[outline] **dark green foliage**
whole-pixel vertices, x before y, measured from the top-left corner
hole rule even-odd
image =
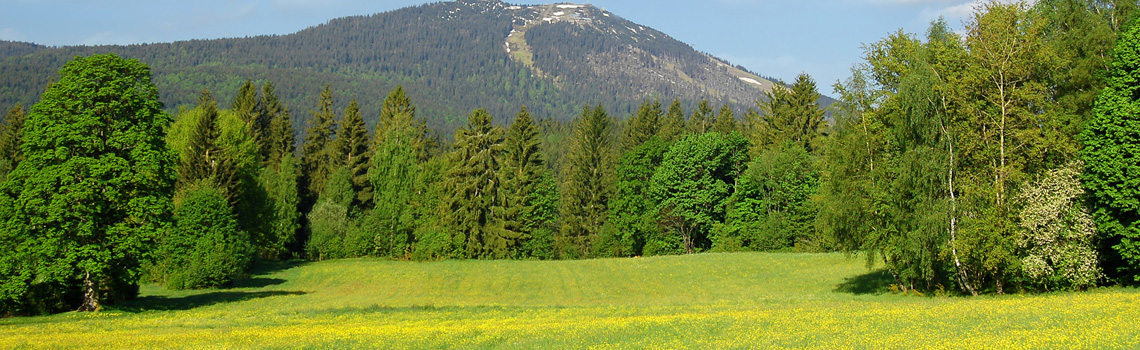
[[[456,131],[454,148],[449,155],[451,165],[446,185],[451,189],[452,195],[448,204],[449,226],[454,231],[453,242],[460,256],[483,258],[505,258],[521,237],[518,232],[511,231],[492,213],[503,205],[499,173],[502,167],[501,158],[503,147],[503,129],[492,125],[492,117],[486,110],[478,109],[471,113],[467,126]]]
[[[688,132],[696,134],[702,134],[710,131],[715,117],[712,109],[707,99],[702,99],[694,110],[688,121]]]
[[[355,197],[350,208],[360,208],[371,199],[372,191],[369,182],[368,171],[371,142],[368,130],[360,113],[359,107],[354,99],[345,110],[336,133],[337,137],[333,144],[334,152],[332,161],[339,167],[343,167],[348,171]]]
[[[622,134],[621,145],[621,150],[630,150],[638,146],[659,134],[662,129],[662,120],[664,117],[661,107],[660,101],[655,99],[651,101],[647,99],[640,106],[636,114],[628,120]]]
[[[616,170],[615,196],[609,203],[609,222],[612,229],[607,231],[606,243],[606,251],[598,254],[614,256],[626,256],[655,255],[673,250],[663,246],[672,244],[662,239],[656,208],[656,203],[649,195],[648,191],[653,174],[662,161],[670,145],[653,136],[647,141],[627,152],[623,155]]]
[[[562,257],[586,257],[592,255],[591,244],[597,239],[603,228],[608,211],[607,206],[612,196],[614,157],[614,150],[610,134],[613,122],[601,105],[595,107],[586,106],[575,124],[573,138],[564,169],[560,215],[562,219],[562,225],[556,240],[557,249]]]
[[[230,110],[234,112],[240,120],[244,122],[252,137],[258,142],[258,150],[264,149],[262,143],[268,127],[270,117],[267,113],[267,107],[261,104],[266,100],[258,94],[258,89],[251,80],[247,80],[239,89],[231,104]]]
[[[542,230],[548,245],[553,226],[556,201],[551,201],[549,197],[550,184],[552,180],[546,168],[539,145],[537,125],[524,106],[507,131],[503,144],[501,178],[503,200],[501,210],[495,214],[505,230],[518,233],[520,242],[528,247],[524,251],[537,251],[549,258],[548,247],[544,247],[542,242],[530,242],[538,232]],[[510,253],[514,256],[520,256],[523,252],[516,250]]]
[[[59,80],[45,91],[40,101],[31,109],[24,129],[22,148],[25,158],[0,186],[0,241],[7,266],[0,266],[0,304],[9,311],[20,312],[42,294],[28,294],[47,288],[53,296],[82,294],[81,303],[54,306],[84,310],[98,310],[102,302],[126,298],[136,292],[141,262],[149,255],[155,238],[168,228],[172,209],[171,196],[175,180],[174,157],[163,140],[170,118],[163,112],[147,66],[135,60],[122,59],[113,54],[74,58],[59,71]]]
[[[1136,111],[1140,104],[1135,93],[1140,77],[1140,32],[1140,26],[1132,25],[1121,34],[1114,51],[1114,59],[1109,72],[1108,85],[1097,98],[1092,117],[1081,136],[1085,146],[1081,156],[1087,166],[1082,181],[1092,200],[1094,217],[1097,224],[1102,246],[1103,262],[1106,272],[1112,276],[1127,281],[1140,281],[1140,200],[1140,148],[1140,112]]]
[[[793,247],[806,250],[816,237],[814,227],[817,214],[810,200],[818,187],[818,177],[813,158],[801,145],[789,143],[784,147],[765,151],[753,160],[737,180],[735,191],[730,201],[725,225],[718,230],[713,240],[714,248],[725,250],[747,249],[752,250],[777,250]]]
[[[715,121],[711,127],[711,131],[726,135],[738,130],[736,118],[732,109],[729,105],[724,104],[719,111]]]
[[[175,130],[186,130],[187,134],[178,138],[181,142],[171,142],[180,156],[181,162],[178,169],[179,177],[178,188],[185,188],[192,184],[205,180],[209,180],[217,184],[230,184],[234,181],[232,168],[227,163],[223,156],[221,148],[217,144],[217,140],[220,134],[217,121],[219,113],[216,102],[208,90],[204,90],[200,93],[198,106],[192,112],[180,114],[178,122],[186,127],[174,126]],[[181,134],[176,131],[171,134]]]
[[[693,253],[711,247],[710,234],[716,225],[724,222],[727,201],[733,192],[733,184],[747,161],[748,141],[738,134],[723,135],[714,133],[687,136],[671,146],[653,176],[648,189],[649,194],[655,203],[663,227],[667,232],[666,239],[681,246],[684,253]]]
[[[286,155],[295,155],[295,130],[288,109],[281,103],[276,94],[274,86],[267,81],[263,87],[261,106],[265,109],[264,114],[268,116],[269,120],[262,144],[262,154],[267,163],[273,165],[280,164]]]
[[[778,86],[766,94],[763,102],[756,102],[763,113],[763,115],[754,112],[748,116],[753,126],[751,140],[754,149],[752,154],[758,154],[765,149],[782,145],[788,140],[801,145],[810,152],[816,147],[813,143],[820,134],[824,125],[824,112],[818,101],[820,95],[816,87],[816,83],[806,74],[800,74],[790,88],[785,88]]]
[[[336,168],[336,162],[331,158],[333,150],[333,141],[335,137],[336,123],[336,116],[333,110],[333,98],[330,84],[325,86],[319,101],[317,110],[312,112],[306,126],[304,142],[302,146],[301,182],[303,203],[314,203],[317,197],[322,193],[330,175]]]
[[[26,113],[22,105],[16,105],[7,111],[4,119],[4,123],[0,128],[0,182],[2,182],[7,176],[19,163],[23,159],[23,155],[20,149],[24,124],[26,117]]]
[[[674,142],[678,140],[686,134],[685,125],[685,119],[684,112],[679,99],[675,99],[670,105],[661,122],[661,126],[657,135],[665,142]]]
[[[250,266],[253,250],[248,234],[238,228],[238,224],[223,193],[206,180],[187,187],[181,196],[181,200],[174,212],[175,227],[169,235],[163,236],[159,243],[157,267],[161,275],[160,281],[171,289],[192,289],[216,287],[226,285],[243,276]]]

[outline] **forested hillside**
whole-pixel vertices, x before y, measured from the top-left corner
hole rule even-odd
[[[436,3],[371,15],[341,18],[288,35],[146,44],[142,45],[51,48],[24,43],[0,42],[0,106],[18,102],[30,107],[63,63],[78,55],[109,53],[140,60],[152,68],[161,99],[168,111],[195,103],[195,95],[205,87],[223,96],[232,96],[246,79],[275,82],[280,97],[292,110],[302,112],[315,109],[319,90],[329,83],[336,95],[349,97],[333,102],[338,110],[347,105],[349,98],[357,98],[364,117],[371,126],[379,116],[380,103],[385,93],[402,84],[430,125],[447,135],[461,124],[465,113],[479,107],[507,120],[520,105],[526,105],[537,116],[567,121],[586,103],[600,103],[619,116],[626,116],[647,96],[657,96],[664,100],[679,98],[689,107],[701,99],[729,103],[739,112],[752,106],[771,85],[769,81],[717,60],[665,35],[588,5],[560,9],[564,17],[576,16],[574,21],[543,20],[541,10],[555,6],[515,7],[501,2],[480,0]],[[514,29],[526,31],[533,62],[512,59],[505,44]],[[293,113],[297,127],[305,113]],[[754,84],[736,77],[748,77]]]

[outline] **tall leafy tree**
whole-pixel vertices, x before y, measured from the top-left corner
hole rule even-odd
[[[269,216],[267,220],[269,228],[264,236],[264,242],[257,245],[259,255],[265,258],[290,258],[289,246],[295,241],[297,231],[300,227],[300,221],[301,214],[298,207],[300,203],[300,195],[298,191],[298,168],[296,159],[291,153],[287,153],[281,159],[279,164],[271,164],[261,169],[259,180],[263,187],[266,194]]]
[[[158,245],[159,255],[157,264],[162,271],[162,282],[170,289],[192,289],[222,286],[230,283],[244,275],[250,266],[252,248],[248,234],[241,230],[223,193],[206,179],[190,186],[174,213],[175,224],[170,234],[163,237]]]
[[[455,231],[454,241],[457,247],[463,247],[462,256],[488,258],[505,257],[509,249],[520,236],[504,227],[501,222],[497,222],[493,212],[502,206],[502,186],[499,173],[502,167],[501,156],[503,145],[503,129],[492,125],[492,117],[486,110],[478,109],[470,114],[467,125],[463,128],[456,131],[453,149],[449,156],[451,167],[449,172],[447,185],[453,192],[448,206],[450,215],[450,225]]]
[[[331,85],[327,85],[321,92],[317,110],[312,112],[307,124],[304,142],[302,146],[302,160],[301,164],[303,196],[311,206],[323,190],[329,177],[336,167],[335,161],[332,159],[333,141],[335,137],[336,123],[337,116],[333,110],[333,99]]]
[[[669,252],[672,244],[660,234],[656,204],[648,191],[653,174],[662,161],[670,145],[656,137],[652,137],[623,155],[616,169],[615,192],[609,207],[609,221],[613,229],[609,231],[615,237],[608,237],[610,250],[608,255],[621,256],[654,255]]]
[[[650,195],[656,203],[662,224],[669,229],[686,254],[710,247],[710,235],[715,225],[724,222],[727,199],[733,194],[733,184],[748,158],[747,140],[737,134],[723,135],[715,133],[688,136],[670,147],[653,176],[648,190]]]
[[[23,129],[26,117],[26,112],[22,105],[17,105],[10,108],[4,118],[4,124],[0,126],[0,183],[4,180],[9,172],[11,172],[19,163],[24,158],[20,146],[22,139]]]
[[[610,134],[614,123],[600,104],[596,107],[586,106],[575,123],[574,132],[567,163],[564,170],[562,190],[561,215],[563,222],[558,239],[559,248],[564,256],[591,256],[591,243],[599,236],[608,213],[608,205],[612,195],[614,159],[614,150]]]
[[[148,256],[156,236],[168,229],[172,210],[171,196],[175,180],[174,157],[164,141],[165,128],[171,120],[162,110],[148,67],[143,63],[109,54],[75,58],[59,71],[59,80],[48,88],[28,116],[22,147],[25,157],[0,188],[0,241],[17,242],[18,249],[3,252],[3,256],[19,256],[18,265],[2,267],[3,302],[20,301],[33,285],[56,286],[55,295],[78,291],[82,295],[81,302],[71,306],[83,311],[98,310],[104,301],[130,296],[139,278],[141,261]]]
[[[375,193],[374,207],[368,216],[366,227],[374,233],[375,250],[377,254],[385,256],[405,257],[409,246],[413,241],[413,233],[416,224],[412,206],[412,202],[416,194],[416,181],[419,171],[416,152],[413,145],[415,136],[412,128],[406,126],[402,128],[393,128],[384,130],[384,135],[380,135],[385,141],[378,146],[371,158],[372,163],[368,170],[368,176]]]
[[[1082,134],[1084,145],[1081,156],[1087,167],[1082,178],[1084,186],[1088,191],[1092,200],[1094,215],[1101,241],[1104,267],[1111,277],[1125,281],[1140,281],[1140,193],[1140,154],[1140,150],[1136,147],[1140,142],[1140,113],[1137,108],[1140,104],[1134,92],[1140,84],[1140,26],[1132,25],[1122,33],[1113,52],[1114,58],[1107,81],[1107,86],[1099,95],[1089,123]]]

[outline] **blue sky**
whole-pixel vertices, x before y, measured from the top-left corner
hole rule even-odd
[[[960,27],[974,5],[973,1],[952,0],[703,0],[576,0],[603,8],[632,21],[660,30],[692,46],[764,75],[790,80],[803,71],[817,79],[823,93],[830,94],[832,83],[847,76],[852,65],[860,61],[863,44],[873,42],[900,28],[910,33],[923,33],[931,20],[943,15],[952,26]],[[292,33],[337,17],[382,12],[428,2],[424,0],[236,0],[165,1],[161,0],[0,0],[0,40],[26,41],[49,45],[122,44]]]

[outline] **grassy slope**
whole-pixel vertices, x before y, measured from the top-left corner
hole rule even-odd
[[[181,292],[166,291],[156,286],[144,286],[142,299],[106,312],[0,320],[0,347],[255,348],[337,347],[341,348],[476,347],[571,348],[601,346],[652,348],[762,347],[891,348],[1054,348],[1059,347],[1140,348],[1140,293],[1130,289],[1105,289],[1082,293],[970,298],[901,296],[881,293],[884,273],[867,271],[861,261],[836,254],[767,254],[754,253],[555,262],[517,261],[453,261],[418,263],[355,259],[266,268],[234,289]]]

